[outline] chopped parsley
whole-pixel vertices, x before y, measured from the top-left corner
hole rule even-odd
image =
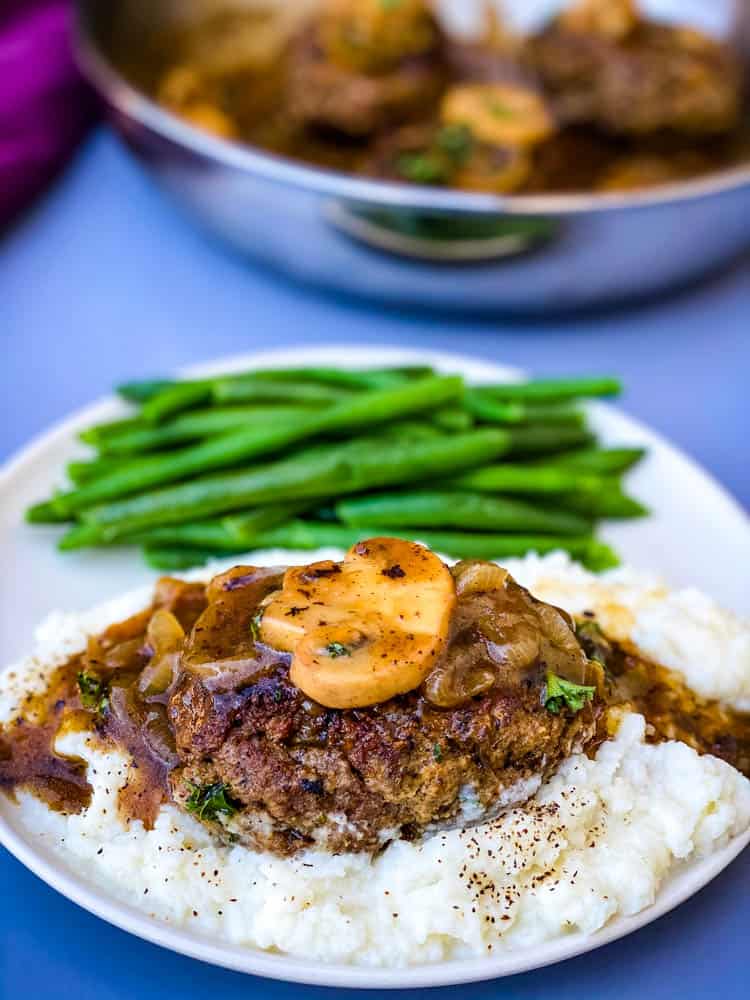
[[[231,817],[237,812],[239,807],[228,795],[229,786],[219,782],[202,786],[190,782],[191,793],[186,803],[186,810],[194,814],[199,820],[214,821],[218,819],[219,813]]]
[[[325,647],[325,653],[332,658],[336,658],[346,656],[350,656],[352,651],[350,647],[338,642],[333,642]]]
[[[487,103],[487,109],[493,117],[500,119],[507,119],[515,117],[515,112],[506,105],[494,98],[491,98]]]
[[[433,758],[438,762],[442,761],[443,757],[443,753],[441,745],[437,742],[433,747]]]
[[[436,145],[457,163],[463,163],[471,153],[473,145],[473,136],[469,126],[458,124],[443,126],[436,135]]]
[[[414,183],[423,184],[438,184],[447,183],[457,168],[461,167],[470,157],[474,147],[474,138],[470,128],[462,124],[454,124],[442,127],[434,134],[430,143],[421,150],[401,152],[396,161],[396,170],[404,178]]]
[[[407,180],[417,184],[437,184],[446,182],[448,178],[448,172],[445,165],[439,157],[427,152],[422,153],[403,153],[397,158],[396,168],[399,174]]]
[[[259,641],[260,637],[260,629],[264,612],[265,609],[261,608],[251,619],[250,624],[250,629],[252,637],[255,642]]]
[[[77,675],[77,681],[82,705],[87,709],[100,713],[104,712],[108,706],[108,686],[107,682],[85,671],[80,671]]]
[[[575,713],[583,709],[585,703],[593,698],[596,692],[595,687],[579,685],[568,681],[549,671],[546,676],[546,685],[544,705],[552,714],[559,714],[562,709],[566,708]]]

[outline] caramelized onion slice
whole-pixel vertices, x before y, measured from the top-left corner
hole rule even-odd
[[[509,576],[508,571],[494,563],[475,561],[463,561],[454,566],[452,571],[456,584],[457,596],[462,597],[470,594],[481,593],[503,589]]]
[[[438,665],[428,676],[424,683],[423,690],[428,701],[437,707],[449,709],[457,707],[480,695],[484,694],[495,686],[497,679],[497,671],[491,666],[478,664],[462,668],[454,659]]]
[[[453,569],[458,596],[452,639],[447,653],[434,667],[424,682],[423,693],[430,703],[442,708],[454,708],[496,687],[510,690],[531,684],[542,690],[545,674],[549,670],[562,678],[578,684],[598,683],[577,638],[573,621],[566,612],[538,600],[514,581],[507,571],[491,563],[468,561],[456,565]]]
[[[175,616],[168,610],[161,608],[155,611],[149,623],[146,634],[147,644],[153,652],[152,658],[142,672],[138,682],[139,691],[144,695],[151,696],[164,693],[171,685],[179,664],[179,655],[185,636],[184,630]]]

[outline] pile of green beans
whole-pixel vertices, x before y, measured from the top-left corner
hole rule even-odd
[[[154,380],[127,383],[117,390],[133,409],[128,417],[86,428],[79,437],[95,451],[91,458],[68,464],[69,487],[27,510],[28,522],[68,524],[57,545],[63,551],[110,545],[139,545],[149,565],[167,572],[202,564],[213,558],[270,547],[311,550],[324,546],[348,547],[361,538],[381,534],[418,539],[455,558],[500,558],[562,549],[597,571],[617,564],[617,555],[595,535],[599,519],[641,517],[649,512],[623,489],[623,476],[645,455],[640,448],[602,448],[590,428],[582,399],[618,395],[621,385],[613,378],[546,379],[514,384],[468,386],[460,376],[438,374],[428,367],[353,369],[322,367],[263,370],[184,381]]]

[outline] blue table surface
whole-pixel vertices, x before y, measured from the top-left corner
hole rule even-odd
[[[628,388],[623,406],[660,431],[705,465],[746,507],[750,507],[748,374],[750,370],[750,260],[678,297],[616,313],[542,322],[406,313],[343,300],[299,287],[253,266],[203,237],[168,203],[106,133],[96,134],[54,189],[0,243],[0,397],[0,457],[5,458],[45,426],[129,377],[166,372],[180,365],[258,348],[337,342],[403,345],[461,351],[544,373],[612,371],[622,376]],[[36,879],[4,851],[0,851],[0,998],[55,989],[81,1000],[206,997],[312,997],[325,991],[273,983],[212,968],[139,941],[80,910]],[[677,912],[623,941],[559,966],[492,983],[461,988],[463,997],[553,998],[698,998],[720,995],[726,1000],[749,997],[748,928],[750,924],[750,851]]]

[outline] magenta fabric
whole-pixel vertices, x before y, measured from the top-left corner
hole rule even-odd
[[[0,0],[0,228],[12,219],[55,177],[84,135],[95,116],[95,100],[76,70],[71,51],[71,9],[67,0]]]

